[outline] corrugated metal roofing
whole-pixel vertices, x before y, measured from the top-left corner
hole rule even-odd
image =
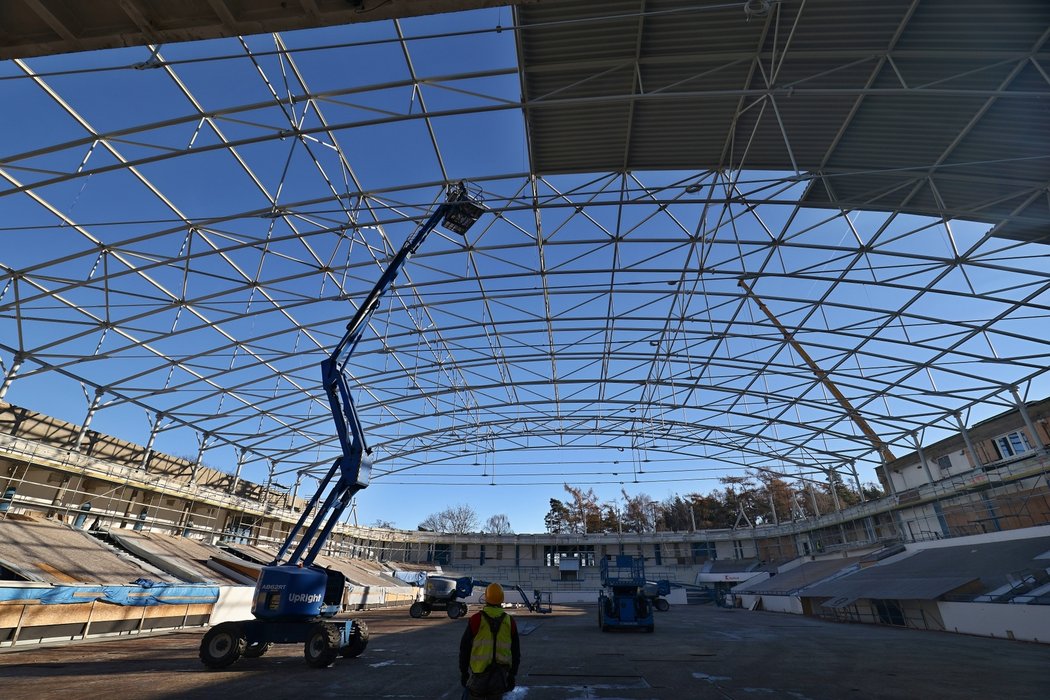
[[[1050,108],[1050,78],[1045,67],[1050,59],[1050,4],[1042,0],[963,1],[939,0],[861,2],[781,0],[763,17],[746,15],[742,3],[634,0],[600,3],[571,0],[518,7],[521,30],[520,59],[534,171],[545,173],[667,169],[764,169],[798,172],[813,180],[803,200],[811,206],[910,212],[1000,224],[996,235],[1023,240],[1045,239],[1050,218]]]
[[[840,597],[857,599],[862,598],[894,600],[935,600],[941,596],[963,587],[975,581],[972,577],[960,576],[930,576],[913,578],[894,578],[884,577],[877,580],[856,580],[850,577],[824,583],[804,590],[802,594],[806,597]]]
[[[127,0],[8,0],[0,4],[0,58],[25,57],[106,48],[166,43],[338,25],[510,4],[508,0],[314,0],[298,2],[283,0],[257,0],[232,2],[211,0],[194,0],[134,2]]]
[[[735,593],[794,595],[808,586],[814,585],[838,574],[843,573],[856,566],[860,558],[839,558],[835,559],[806,562],[790,570],[777,574],[769,579],[746,583],[733,589]]]

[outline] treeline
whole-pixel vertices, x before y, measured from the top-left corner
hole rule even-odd
[[[677,495],[658,501],[643,493],[632,496],[621,490],[622,499],[600,502],[593,490],[563,485],[568,496],[563,500],[550,498],[550,509],[544,519],[548,533],[592,533],[682,531],[747,527],[798,520],[830,512],[882,496],[882,490],[874,483],[864,484],[860,493],[846,484],[835,473],[831,483],[789,482],[769,473],[753,471],[741,476],[729,476],[719,479],[723,487],[706,494],[688,493],[684,496]]]

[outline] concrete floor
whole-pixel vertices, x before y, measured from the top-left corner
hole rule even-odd
[[[793,615],[681,605],[658,615],[656,633],[601,633],[597,627],[595,606],[557,607],[551,616],[515,612],[522,629],[522,664],[518,687],[506,700],[618,699],[623,700],[743,699],[940,698],[1000,698],[1042,700],[1050,696],[1050,645],[1035,644],[865,625],[836,624]],[[405,610],[381,610],[354,615],[368,623],[372,636],[364,655],[318,671],[305,666],[300,646],[277,646],[261,659],[242,659],[224,671],[206,671],[196,658],[202,630],[147,637],[127,637],[54,646],[0,650],[0,695],[4,700],[184,698],[234,699],[409,698],[460,700],[456,654],[465,621],[437,615],[427,619],[411,619]]]

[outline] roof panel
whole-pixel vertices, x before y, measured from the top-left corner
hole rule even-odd
[[[1047,110],[1041,104],[1050,98],[1050,82],[1028,56],[1045,50],[1050,24],[1050,5],[1034,0],[1008,0],[1002,3],[897,0],[877,3],[783,0],[766,17],[748,16],[740,6],[665,0],[648,3],[617,2],[608,20],[594,3],[568,1],[519,7],[522,31],[520,51],[526,102],[544,97],[544,110],[528,109],[534,170],[544,173],[599,171],[621,160],[620,169],[669,168],[687,169],[752,168],[849,174],[852,184],[835,189],[837,200],[846,208],[869,206],[997,223],[1003,209],[966,206],[986,199],[980,186],[969,179],[970,171],[1008,178],[1016,197],[1050,185],[1048,163],[1030,154],[1045,151]],[[630,145],[608,142],[614,152],[596,153],[593,141],[576,150],[571,136],[573,98],[580,94],[610,107],[595,127],[620,133],[629,128]],[[996,231],[1007,238],[1041,234],[1030,227],[1005,221]],[[913,192],[912,178],[934,175],[938,194]],[[555,66],[563,91],[543,79]],[[809,204],[823,206],[829,199],[813,191]],[[723,138],[724,149],[714,147],[712,134]],[[985,169],[997,152],[1000,168]],[[904,196],[872,195],[880,191],[902,192]],[[697,136],[698,114],[705,134]],[[1018,128],[1031,138],[1014,137]],[[681,98],[669,103],[669,91]]]

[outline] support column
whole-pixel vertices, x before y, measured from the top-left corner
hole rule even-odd
[[[145,448],[143,459],[141,466],[141,470],[148,473],[149,461],[152,454],[152,449],[156,439],[160,424],[163,418],[163,414],[158,412],[155,416]]]
[[[836,512],[840,512],[841,508],[834,477],[834,472],[833,468],[828,468],[827,473],[829,487],[832,497],[834,508]]]
[[[873,543],[877,541],[877,533],[871,516],[866,516],[863,520],[869,542]]]
[[[303,476],[303,472],[299,471],[297,474],[289,502],[287,505],[287,508],[294,509],[295,500],[296,500],[299,487],[300,487]]]
[[[210,433],[206,432],[201,433],[198,452],[193,466],[191,472],[190,484],[196,484],[197,472],[201,466],[204,453],[208,447],[208,442],[210,437]]]
[[[135,499],[139,493],[137,489],[132,489],[131,494],[127,501],[120,523],[120,527],[124,528],[130,518],[130,514],[132,509],[135,504]]]
[[[890,494],[895,496],[897,492],[892,479],[892,474],[887,462],[883,458],[882,465],[882,469],[886,479],[886,483]]]
[[[1042,450],[1044,446],[1027,410],[1026,406],[1020,395],[1016,386],[1011,386],[1010,390],[1013,395],[1023,419],[1029,434],[1031,447],[1037,450]]]
[[[8,371],[5,375],[2,383],[0,383],[0,400],[3,400],[7,392],[17,375],[24,361],[24,356],[20,353],[15,353],[13,357],[11,365]]]
[[[75,451],[79,451],[84,437],[91,423],[94,416],[98,409],[101,398],[104,392],[100,387],[95,390],[94,396],[90,404],[85,418],[77,434],[74,447]]]
[[[983,468],[983,463],[973,444],[970,436],[962,419],[960,411],[954,411],[953,414],[959,427],[964,440],[972,460],[974,468]]]
[[[276,468],[275,464],[272,460],[269,462],[268,475],[262,498],[262,503],[265,509],[269,507],[269,501],[270,491]]]
[[[911,435],[922,466],[927,476],[928,482],[932,484],[934,480],[923,450],[916,431],[912,431]]]
[[[807,480],[806,483],[809,492],[814,513],[815,517],[820,517],[821,513],[818,505],[813,487],[811,481]]]
[[[242,469],[243,466],[246,461],[246,456],[248,452],[248,448],[241,447],[238,452],[238,455],[235,474],[231,487],[231,495],[236,495]]]
[[[854,478],[858,495],[862,502],[866,501],[863,490],[855,464],[855,461],[851,460],[850,463],[850,470]]]

